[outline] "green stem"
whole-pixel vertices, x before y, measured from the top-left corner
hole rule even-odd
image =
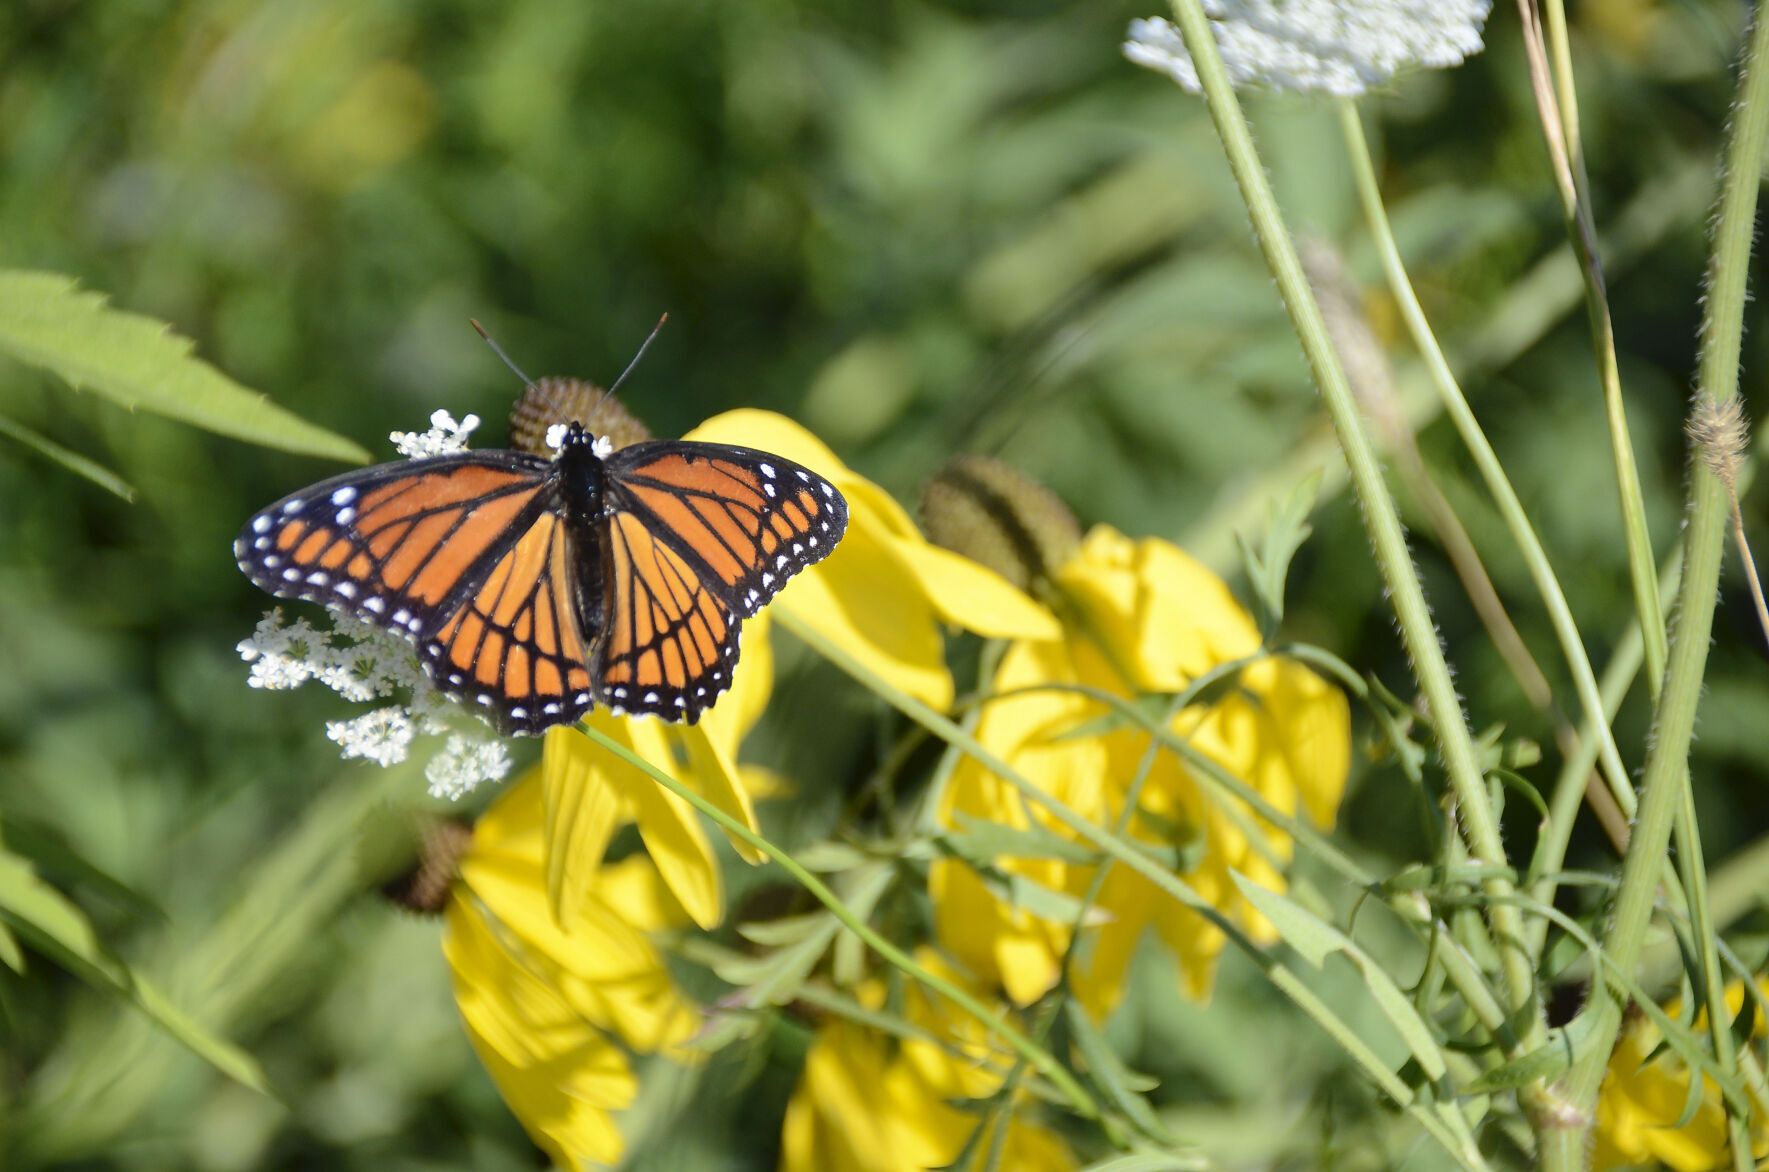
[[[1357,108],[1350,100],[1340,100],[1338,108],[1359,195],[1389,283],[1414,342],[1422,354],[1445,409],[1476,464],[1524,561],[1544,603],[1570,671],[1610,789],[1624,809],[1631,807],[1634,797],[1630,778],[1613,738],[1601,690],[1571,611],[1552,566],[1522,504],[1456,380],[1417,299],[1398,250],[1383,203]],[[1545,872],[1561,870],[1573,810],[1558,812],[1567,824],[1564,834],[1548,829],[1552,854],[1543,861]],[[1552,902],[1552,888],[1535,893],[1542,902]]]
[[[1172,0],[1172,10],[1194,65],[1226,156],[1344,452],[1363,515],[1421,690],[1430,705],[1446,772],[1456,794],[1460,825],[1475,861],[1503,865],[1507,858],[1465,717],[1418,578],[1414,570],[1396,508],[1382,478],[1380,465],[1255,149],[1247,123],[1227,76],[1199,0]],[[1546,1023],[1536,992],[1533,960],[1524,950],[1521,915],[1505,901],[1496,899],[1490,915],[1500,951],[1508,998],[1526,1045],[1545,1037]],[[1487,883],[1494,896],[1509,896],[1513,886],[1497,872]]]
[[[1073,1076],[1046,1050],[1037,1045],[999,1014],[950,981],[933,974],[855,915],[829,887],[790,855],[687,786],[586,723],[578,729],[602,748],[645,774],[713,820],[730,835],[768,857],[827,908],[846,927],[892,965],[961,1008],[999,1036],[1065,1095],[1075,1112],[1088,1119],[1099,1119],[1098,1105]]]
[[[1680,802],[1679,774],[1687,770],[1689,746],[1708,653],[1718,578],[1730,504],[1725,488],[1698,457],[1691,460],[1689,523],[1685,539],[1686,565],[1680,587],[1665,684],[1659,699],[1643,785],[1641,811],[1623,867],[1622,884],[1603,947],[1619,970],[1631,973],[1640,956],[1661,861]],[[1722,403],[1736,396],[1741,332],[1756,204],[1769,114],[1769,0],[1757,6],[1741,73],[1740,100],[1733,113],[1704,304],[1699,395]],[[1582,1012],[1598,1045],[1567,1072],[1560,1085],[1573,1121],[1589,1120],[1625,1005],[1622,993],[1605,980],[1593,982],[1591,1000]],[[1554,1172],[1582,1166],[1585,1125],[1577,1122],[1550,1135],[1542,1166]]]
[[[831,639],[790,612],[777,612],[775,621],[912,720],[963,751],[1012,787],[1028,802],[1040,806],[1082,840],[1152,883],[1159,890],[1206,919],[1263,971],[1267,977],[1330,1036],[1379,1088],[1404,1110],[1464,1168],[1483,1169],[1487,1167],[1460,1114],[1448,1104],[1423,1102],[1373,1049],[1287,966],[1247,936],[1238,924],[1184,882],[1127,841],[1096,825],[1035,785],[944,716],[865,668]]]

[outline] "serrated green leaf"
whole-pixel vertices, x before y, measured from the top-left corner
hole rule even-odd
[[[1035,917],[1055,922],[1073,924],[1079,919],[1083,927],[1095,927],[1111,922],[1114,918],[1109,911],[1096,905],[1084,907],[1081,899],[1052,889],[1026,877],[991,866],[973,867],[976,875],[986,888],[1000,900],[1012,908],[1025,910]]]
[[[1110,1103],[1120,1111],[1143,1134],[1158,1143],[1171,1144],[1175,1140],[1159,1122],[1153,1110],[1141,1093],[1156,1084],[1145,1076],[1137,1074],[1124,1063],[1102,1035],[1084,1007],[1075,999],[1066,999],[1063,1007],[1068,1031],[1090,1079]]]
[[[0,847],[0,915],[36,947],[79,978],[125,996],[172,1037],[226,1075],[252,1089],[268,1094],[268,1083],[260,1066],[248,1053],[208,1030],[166,999],[153,985],[105,951],[84,914],[70,901],[38,877],[29,861]]]
[[[352,441],[306,421],[235,382],[192,354],[193,345],[156,319],[107,307],[105,295],[79,291],[74,278],[51,272],[0,270],[0,350],[30,365],[53,371],[75,388],[89,390],[132,410],[145,410],[224,435],[288,451],[362,463],[371,459],[367,451]]]
[[[1430,1079],[1441,1079],[1446,1072],[1445,1060],[1435,1037],[1414,1006],[1377,961],[1341,931],[1290,900],[1231,870],[1230,874],[1243,896],[1266,917],[1286,943],[1318,969],[1332,952],[1342,953],[1360,969],[1366,986],[1379,1008],[1400,1034],[1410,1052]]]
[[[0,435],[5,435],[74,473],[87,479],[129,503],[134,503],[137,495],[135,489],[115,473],[95,462],[58,444],[37,432],[4,416],[0,416]]]
[[[1302,480],[1282,502],[1273,501],[1270,507],[1267,526],[1260,548],[1257,552],[1241,533],[1235,534],[1260,612],[1262,633],[1268,636],[1281,624],[1285,607],[1285,585],[1289,567],[1298,549],[1312,532],[1308,519],[1318,498],[1323,473],[1317,469]]]

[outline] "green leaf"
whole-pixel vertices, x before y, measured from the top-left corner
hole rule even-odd
[[[25,971],[25,958],[16,937],[6,926],[4,922],[0,920],[0,961],[17,974],[23,975]]]
[[[1074,925],[1079,918],[1082,927],[1095,927],[1111,922],[1114,918],[1109,910],[1096,906],[1084,906],[1081,899],[1053,889],[1021,875],[985,865],[973,867],[974,872],[986,888],[1000,900],[1015,909],[1023,909],[1038,919]]]
[[[1162,1126],[1142,1093],[1159,1083],[1128,1068],[1099,1031],[1084,1007],[1075,999],[1066,999],[1063,1007],[1070,1036],[1092,1082],[1115,1107],[1141,1132],[1157,1143],[1171,1144],[1176,1141]]]
[[[1344,953],[1360,970],[1369,991],[1383,1013],[1400,1034],[1411,1053],[1430,1079],[1437,1080],[1446,1074],[1446,1065],[1437,1040],[1411,1003],[1379,963],[1341,931],[1294,902],[1251,881],[1235,870],[1230,874],[1245,898],[1267,918],[1286,943],[1318,969],[1332,952]]]
[[[1203,1155],[1189,1155],[1182,1153],[1134,1153],[1108,1159],[1086,1167],[1080,1172],[1202,1172],[1214,1165]]]
[[[1095,864],[1099,862],[1098,852],[1083,844],[1062,836],[1039,824],[1028,828],[1012,827],[960,812],[955,816],[962,829],[938,835],[938,842],[953,855],[976,867],[986,867],[1003,857],[1025,859],[1053,859],[1075,864]]]
[[[821,841],[793,850],[794,859],[809,870],[821,873],[836,873],[854,869],[867,861],[868,857],[862,850],[849,844],[833,841]]]
[[[1540,1047],[1485,1072],[1462,1088],[1461,1094],[1468,1096],[1514,1089],[1544,1079],[1553,1079],[1568,1068],[1575,1056],[1577,1035],[1568,1029],[1549,1030],[1548,1040]]]
[[[123,994],[172,1037],[226,1075],[252,1089],[268,1094],[267,1079],[255,1059],[243,1050],[205,1028],[173,1004],[150,983],[105,951],[83,912],[37,876],[29,861],[0,847],[0,915],[43,952],[84,981]]]
[[[1289,566],[1295,554],[1313,530],[1307,519],[1313,509],[1319,494],[1323,473],[1317,469],[1298,484],[1284,501],[1272,503],[1262,546],[1256,553],[1245,535],[1235,534],[1260,613],[1262,634],[1268,637],[1281,625],[1285,607],[1285,586]]]
[[[0,415],[0,434],[9,437],[78,475],[86,478],[129,503],[134,503],[137,495],[135,489],[120,477],[101,465],[58,444],[38,432]]]
[[[0,351],[31,365],[55,372],[75,388],[91,390],[127,408],[145,410],[224,435],[283,450],[361,463],[371,459],[358,444],[307,422],[236,383],[192,354],[193,345],[156,319],[106,307],[104,295],[78,291],[73,277],[47,272],[0,270]]]

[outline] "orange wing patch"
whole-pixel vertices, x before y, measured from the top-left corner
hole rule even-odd
[[[460,609],[446,619],[421,649],[440,685],[494,709],[516,728],[539,727],[572,719],[592,704],[591,678],[586,667],[588,653],[577,616],[565,524],[553,513],[543,513],[500,560]]]
[[[738,619],[689,562],[633,512],[619,512],[609,519],[609,552],[606,627],[596,666],[598,688],[610,706],[691,721],[729,686],[738,651]]]
[[[674,451],[622,470],[621,487],[656,517],[654,527],[670,535],[670,544],[694,555],[728,589],[739,615],[753,614],[794,571],[817,560],[835,544],[845,526],[845,516],[832,487],[783,460],[739,459]]]

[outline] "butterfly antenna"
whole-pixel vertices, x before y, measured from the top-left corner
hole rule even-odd
[[[565,407],[554,394],[551,388],[545,387],[532,380],[522,371],[476,319],[469,319],[472,326],[481,337],[512,372],[523,381],[526,387],[539,390],[557,413],[562,416],[567,414]]]
[[[623,383],[640,361],[668,319],[667,312],[662,315],[623,372],[608,389],[605,395],[612,394]]]
[[[491,337],[482,325],[475,319],[470,319],[470,323],[474,329],[511,371],[524,382],[525,386],[535,386],[534,381],[527,376],[513,361],[495,339]]]

